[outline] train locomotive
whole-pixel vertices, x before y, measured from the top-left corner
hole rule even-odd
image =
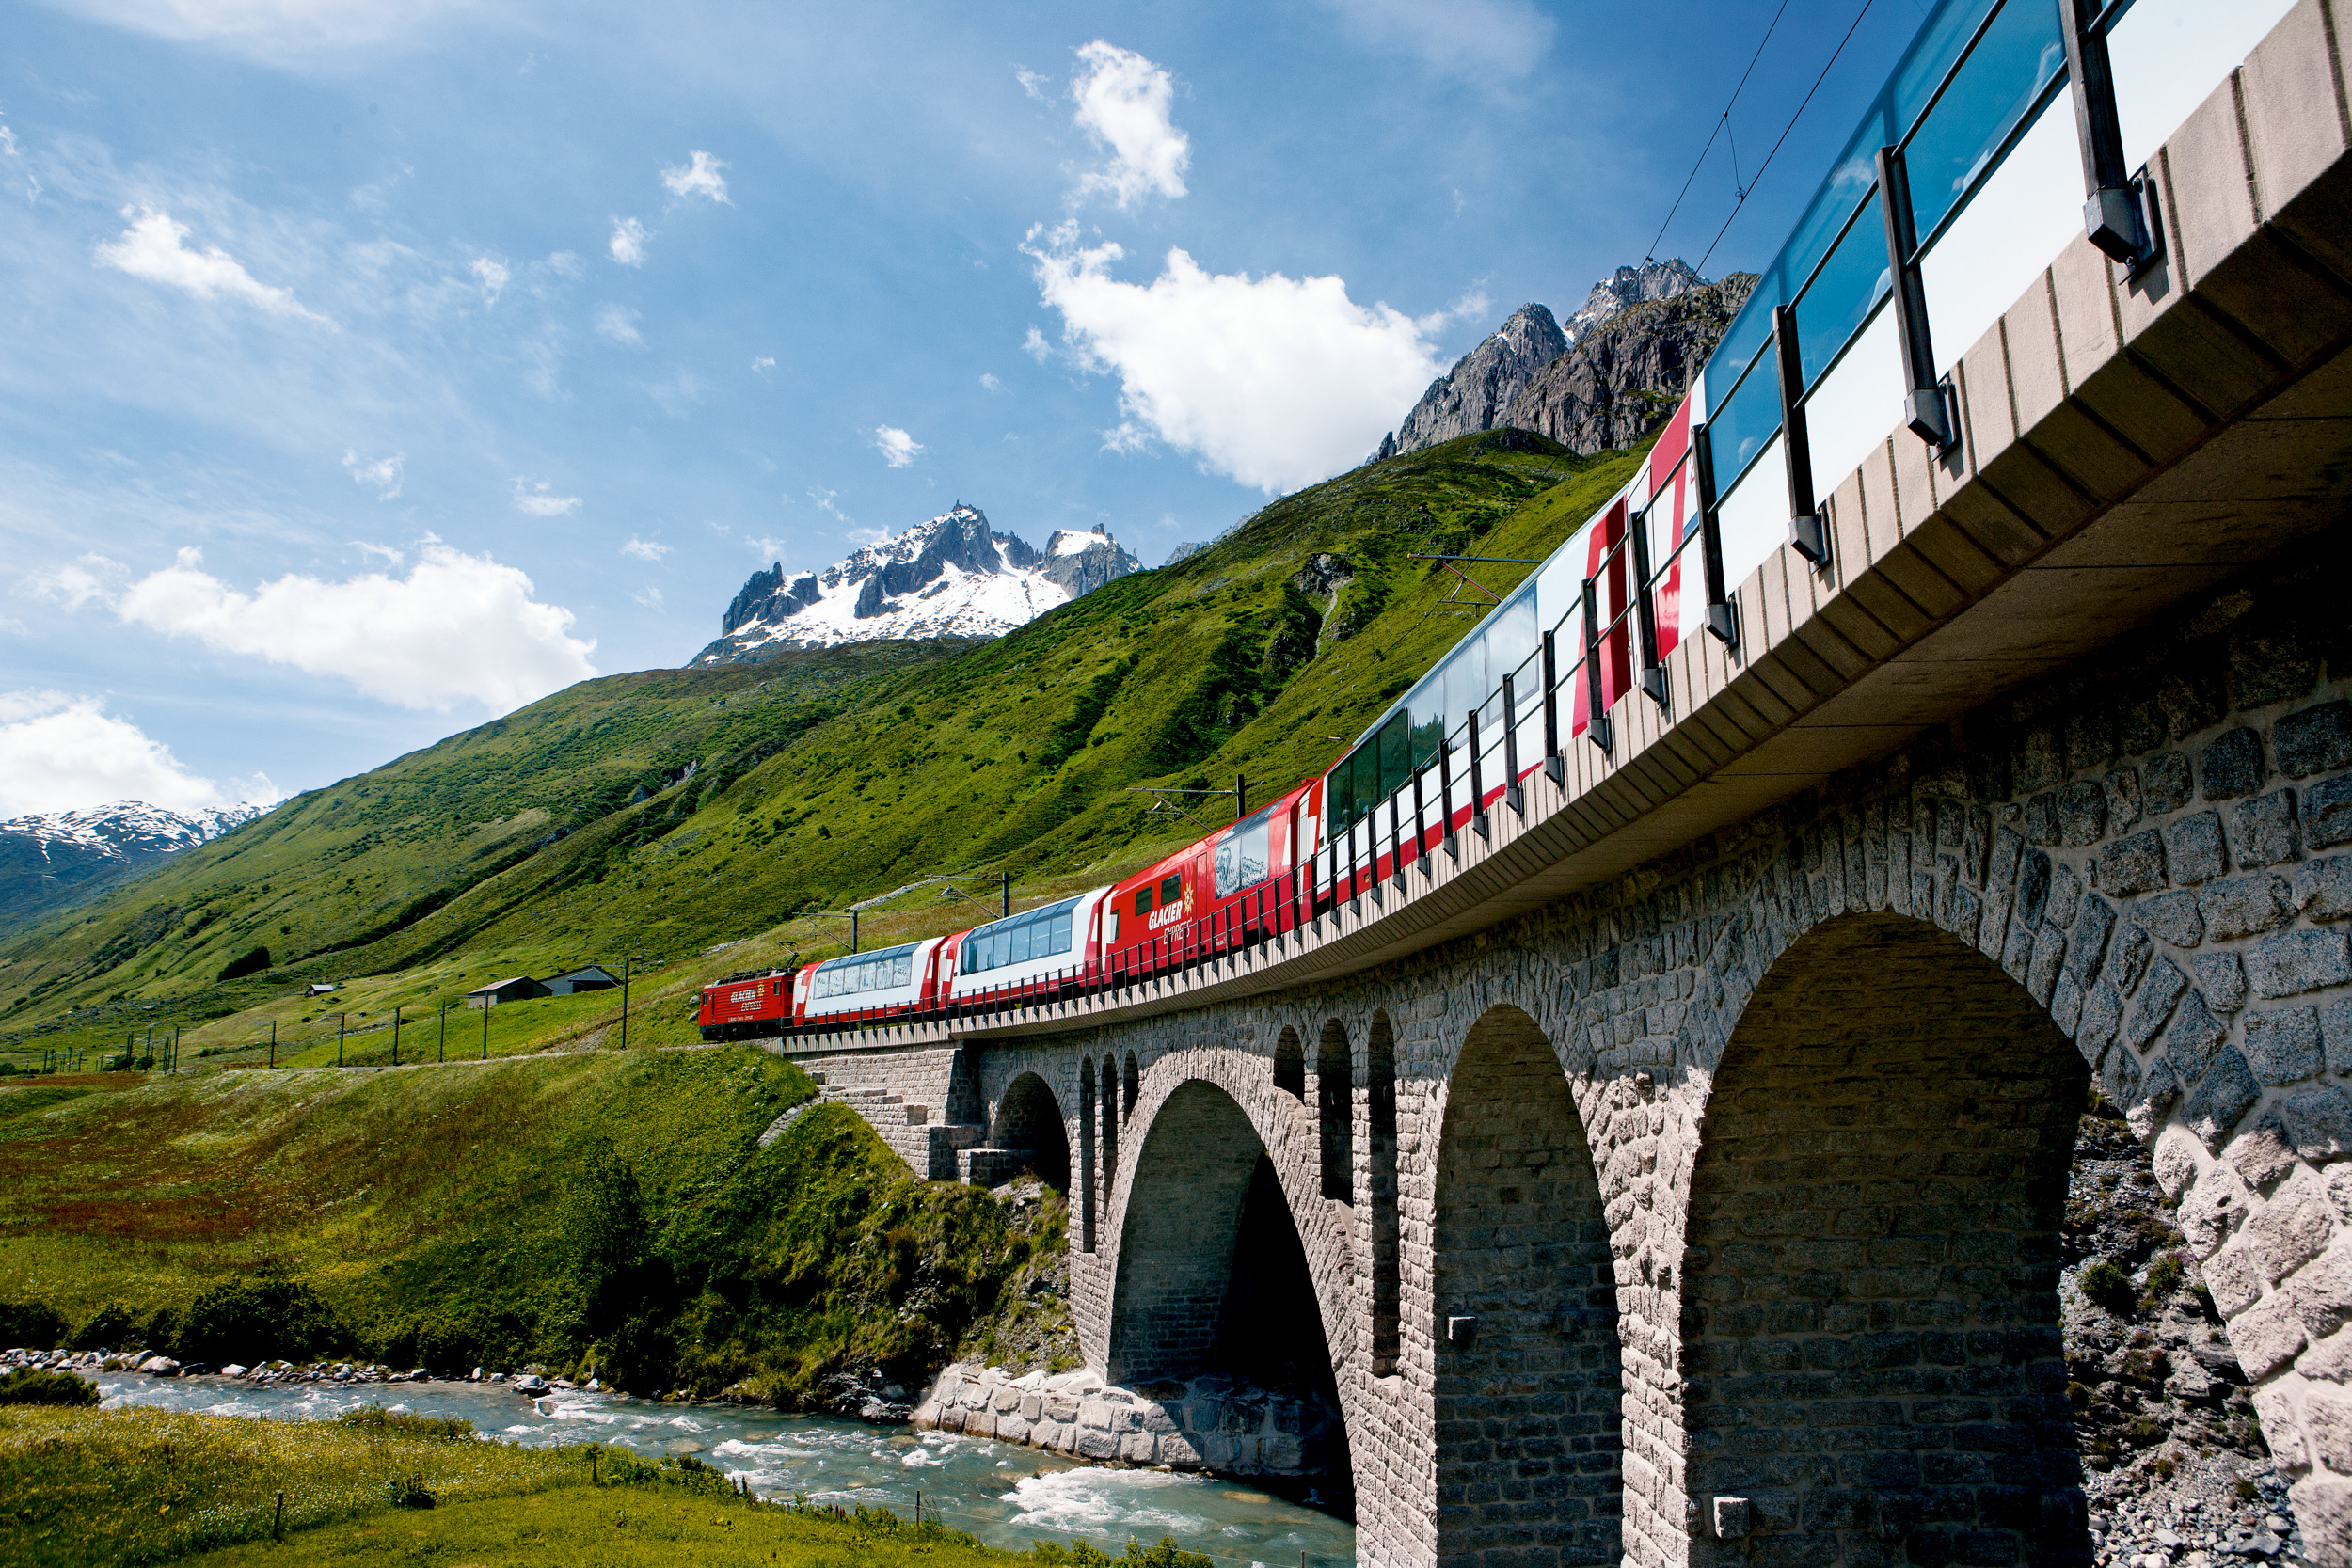
[[[1544,768],[1563,778],[1563,739],[1587,734],[1606,747],[1610,707],[1638,682],[1662,702],[1662,656],[1721,609],[1716,594],[1697,592],[1702,557],[1721,550],[1711,530],[1700,530],[1696,388],[1672,415],[1634,476],[1375,721],[1334,765],[1251,813],[1118,881],[946,936],[810,963],[790,972],[740,973],[704,989],[697,1021],[707,1041],[852,1029],[1058,1001],[1136,983],[1277,938],[1370,893],[1465,830],[1485,831],[1485,814]],[[1721,583],[1721,559],[1706,560],[1708,581]]]

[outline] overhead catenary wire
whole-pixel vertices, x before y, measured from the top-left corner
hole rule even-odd
[[[1728,131],[1730,114],[1790,2],[1783,0],[1727,100],[1708,138],[1699,154],[1645,255],[1645,260],[1654,260],[1656,251],[1717,139]],[[1737,179],[1735,144],[1735,183]]]
[[[1864,1],[1837,45],[1759,166],[1756,177],[1739,191],[1731,212],[1697,264],[1696,270],[1703,274],[1708,261],[1744,206],[1746,199],[1756,187],[1852,38],[1875,0]]]

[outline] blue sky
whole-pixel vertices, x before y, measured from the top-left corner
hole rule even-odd
[[[1435,374],[1526,299],[1567,312],[1610,267],[1643,257],[1775,9],[1772,5],[1539,6],[1525,0],[1263,0],[1251,5],[556,5],[519,0],[22,0],[7,5],[0,87],[0,816],[135,796],[180,807],[284,795],[366,768],[582,677],[686,661],[751,569],[818,566],[964,499],[1039,546],[1057,527],[1107,527],[1149,563],[1369,451]],[[1717,144],[1656,252],[1699,261],[1746,181],[1755,192],[1705,270],[1762,261],[1926,8],[1920,0],[1875,0],[1813,106],[1760,182],[1754,168],[1854,17],[1858,0],[1790,0],[1757,66]]]

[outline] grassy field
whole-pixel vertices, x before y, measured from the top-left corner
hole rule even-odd
[[[651,969],[630,1037],[662,1044],[687,1037],[693,991],[723,973],[837,952],[847,923],[822,914],[946,871],[1010,872],[1018,907],[1110,879],[1202,831],[1180,818],[1149,816],[1127,786],[1145,782],[1223,786],[1243,773],[1260,800],[1317,770],[1471,625],[1416,550],[1542,557],[1627,477],[1634,454],[1579,459],[1541,439],[1486,434],[1366,467],[1279,501],[1178,565],[1123,578],[987,644],[803,654],[782,663],[603,677],[317,792],[0,944],[0,1053],[29,1063],[44,1049],[117,1053],[132,1037],[179,1026],[183,1066],[263,1062],[273,1023],[282,1061],[331,1062],[336,1014],[363,1030],[365,1059],[389,1058],[389,1014],[403,1010],[403,1049],[438,1049],[442,1006],[485,981],[642,953]],[[619,1017],[608,994],[493,1016],[492,1055],[603,1042]],[[992,910],[925,886],[866,915],[867,946],[953,929]],[[1507,593],[1526,567],[1475,568],[1489,588]],[[219,974],[263,946],[271,967],[227,981]],[[478,1053],[481,1020],[450,1018],[451,1053],[469,1025]],[[345,982],[332,999],[301,994],[316,980]]]
[[[189,1559],[223,1568],[345,1563],[561,1565],[799,1564],[924,1565],[929,1568],[1036,1561],[1084,1568],[1108,1561],[1100,1552],[1047,1550],[1031,1559],[993,1550],[928,1521],[916,1528],[882,1510],[842,1518],[739,1497],[719,1473],[700,1465],[647,1465],[618,1449],[537,1449],[327,1423],[275,1422],[139,1410],[73,1411],[0,1408],[0,1507],[7,1561],[26,1568],[116,1568]],[[1129,1549],[1135,1568],[1209,1568],[1205,1557]]]
[[[262,1358],[266,1325],[242,1326],[256,1280],[286,1280],[315,1295],[335,1328],[331,1345],[405,1367],[547,1366],[597,1373],[633,1388],[707,1392],[734,1386],[789,1405],[806,1401],[829,1372],[847,1366],[920,1378],[973,1336],[1024,1338],[1009,1319],[1042,1310],[1004,1284],[1059,1247],[1060,1207],[1024,1215],[978,1190],[915,1181],[852,1112],[819,1106],[765,1150],[755,1141],[777,1116],[815,1092],[799,1070],[758,1050],[729,1047],[545,1055],[398,1069],[86,1077],[0,1089],[0,1306],[42,1306],[92,1337],[120,1338],[124,1323],[147,1344],[219,1360]],[[918,1287],[926,1310],[903,1316],[894,1308]]]

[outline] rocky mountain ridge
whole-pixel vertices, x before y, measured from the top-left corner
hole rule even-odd
[[[0,821],[0,921],[17,921],[137,874],[158,860],[198,846],[262,815],[263,808],[248,804],[180,813],[146,802],[126,800],[77,811],[29,815]]]
[[[1535,430],[1586,455],[1637,440],[1661,420],[1752,289],[1754,278],[1740,274],[1713,285],[1677,259],[1621,267],[1593,287],[1581,307],[1562,324],[1540,303],[1526,304],[1432,385],[1392,435],[1383,437],[1375,458],[1413,451],[1459,436],[1504,426]]]
[[[1016,535],[994,531],[980,510],[959,501],[946,513],[865,546],[830,567],[787,578],[780,563],[752,575],[723,614],[721,637],[695,656],[689,668],[757,661],[785,649],[827,647],[869,641],[998,636],[1141,566],[1106,531],[1056,531],[1041,553]]]

